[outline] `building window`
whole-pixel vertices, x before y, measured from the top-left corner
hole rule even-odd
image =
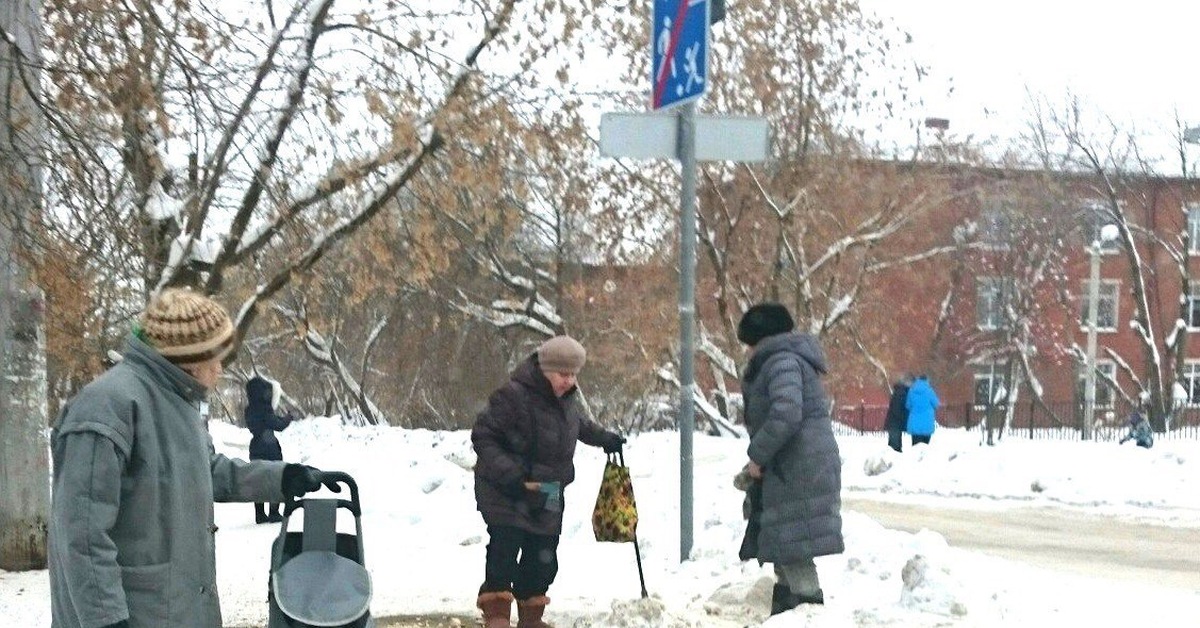
[[[1183,377],[1182,383],[1187,393],[1187,405],[1192,406],[1200,406],[1200,361],[1187,361],[1184,366]]]
[[[1200,253],[1200,204],[1190,204],[1187,209],[1187,224],[1189,240],[1189,253]]]
[[[1001,327],[1003,320],[1003,309],[1002,299],[1003,281],[996,277],[984,277],[978,279],[976,283],[976,297],[977,325],[982,330],[995,330]]]
[[[1187,310],[1187,324],[1189,328],[1194,329],[1200,328],[1200,281],[1191,281],[1189,284],[1189,291],[1186,304]]]
[[[1117,323],[1118,305],[1119,281],[1115,280],[1101,280],[1098,287],[1097,331],[1115,331]],[[1080,300],[1081,304],[1081,313],[1080,324],[1086,330],[1088,326],[1090,292],[1087,281],[1082,284],[1082,291]]]
[[[974,366],[974,402],[977,407],[985,407],[995,401],[997,393],[1005,393],[1007,388],[1002,364],[978,364]]]
[[[1111,409],[1114,404],[1114,392],[1109,383],[1115,379],[1115,363],[1109,360],[1097,360],[1096,364],[1097,374],[1096,378],[1095,407],[1101,409]],[[1077,397],[1081,404],[1085,401],[1086,369],[1084,365],[1079,366],[1077,381]]]
[[[1103,226],[1117,222],[1113,212],[1107,202],[1098,200],[1083,201],[1080,212],[1081,222],[1081,231],[1084,240],[1083,244],[1085,248],[1090,247],[1093,242],[1101,241],[1101,253],[1111,253],[1120,250],[1120,240],[1102,241],[1100,236]]]
[[[1012,224],[1014,211],[1012,201],[993,198],[986,201],[980,213],[980,241],[986,246],[998,249],[1007,249],[1012,239]]]

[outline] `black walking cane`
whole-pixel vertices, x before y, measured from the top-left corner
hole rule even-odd
[[[645,583],[643,567],[640,553],[640,549],[635,528],[633,536],[633,542],[635,549],[635,554],[638,570],[639,578],[641,589],[641,596],[643,599],[648,598],[648,594]],[[618,451],[618,462],[623,467],[628,468],[625,463],[623,455],[623,449]],[[630,475],[630,484],[632,487],[632,479]]]

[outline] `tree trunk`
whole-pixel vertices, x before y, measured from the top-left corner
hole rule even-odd
[[[47,523],[49,515],[49,468],[46,435],[46,372],[41,293],[30,281],[30,275],[17,249],[21,228],[40,205],[40,192],[33,148],[39,117],[19,74],[24,60],[38,59],[40,0],[17,0],[0,4],[0,26],[6,36],[0,37],[0,94],[6,95],[0,105],[4,115],[0,127],[0,220],[0,378],[0,568],[11,571],[45,568]],[[36,84],[33,67],[25,67],[30,84]]]

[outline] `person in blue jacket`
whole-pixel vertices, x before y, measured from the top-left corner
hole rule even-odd
[[[286,429],[293,419],[291,415],[280,416],[276,411],[278,385],[260,376],[256,375],[246,382],[247,405],[244,416],[246,426],[252,434],[249,449],[249,459],[254,460],[264,460],[283,461],[281,446],[274,432]],[[281,503],[271,503],[268,509],[267,503],[257,502],[255,506],[255,520],[256,524],[282,522]]]
[[[923,374],[910,386],[906,399],[906,408],[908,412],[907,430],[911,436],[913,445],[921,443],[928,444],[936,427],[936,410],[940,403],[937,394],[929,383],[927,375]]]

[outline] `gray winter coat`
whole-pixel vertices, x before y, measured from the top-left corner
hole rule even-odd
[[[763,468],[761,530],[758,535],[757,558],[765,563],[789,564],[813,557],[844,552],[840,508],[840,454],[832,429],[827,400],[821,380],[826,368],[823,351],[811,335],[791,332],[767,337],[758,343],[743,377],[742,387],[745,405],[745,420],[750,436],[748,457]]]
[[[64,410],[51,438],[54,468],[52,512],[49,534],[49,567],[53,628],[95,628],[128,619],[130,628],[220,628],[221,620],[216,584],[213,501],[280,501],[283,463],[235,461],[215,452],[199,409],[207,393],[197,381],[136,338],[128,338],[124,360],[85,387]]]

